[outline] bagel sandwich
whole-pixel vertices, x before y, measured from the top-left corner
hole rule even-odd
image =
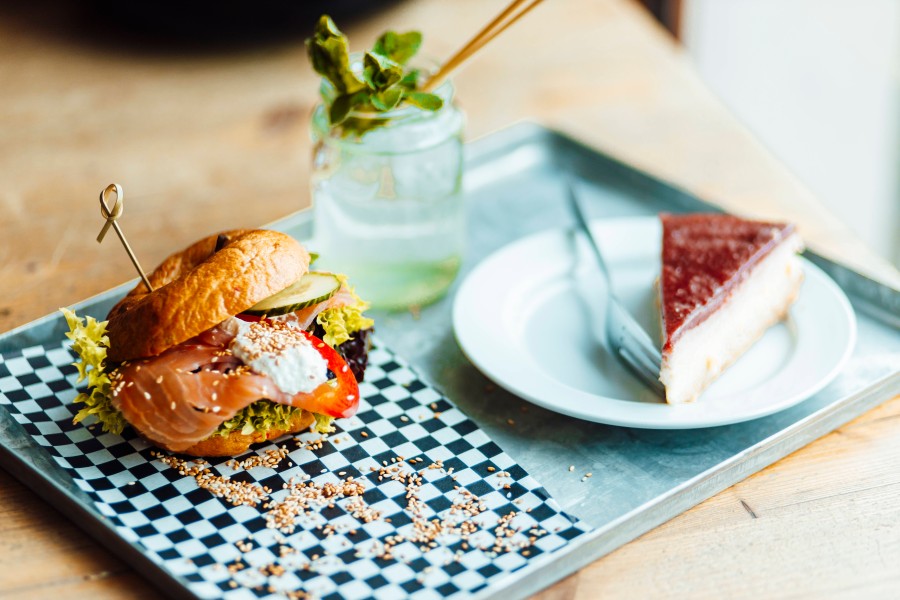
[[[343,276],[310,270],[310,254],[287,234],[266,230],[234,230],[207,237],[165,259],[148,277],[152,292],[141,282],[111,309],[105,321],[81,318],[64,308],[80,381],[87,380],[88,388],[75,399],[83,405],[75,417],[76,423],[94,415],[105,431],[120,434],[128,424],[151,443],[169,451],[195,456],[234,456],[246,451],[250,445],[314,427],[321,432],[331,430],[331,420],[354,415],[359,401],[358,383],[364,376],[373,322],[362,314],[368,305],[356,295]]]

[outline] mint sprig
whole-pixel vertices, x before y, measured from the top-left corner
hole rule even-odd
[[[344,125],[344,130],[356,130],[360,134],[374,125],[359,123],[359,127],[351,127],[348,118],[351,112],[376,113],[389,111],[404,103],[429,111],[439,110],[443,105],[441,97],[435,94],[418,91],[419,70],[405,66],[419,51],[422,41],[422,34],[416,31],[401,33],[387,31],[377,39],[372,49],[364,54],[362,73],[356,73],[351,69],[348,39],[337,27],[329,16],[322,15],[316,25],[313,36],[305,41],[310,60],[315,71],[330,82],[334,90],[334,98],[325,98],[330,126]]]

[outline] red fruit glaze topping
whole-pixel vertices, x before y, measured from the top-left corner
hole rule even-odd
[[[794,225],[745,220],[731,215],[711,214],[670,215],[660,214],[663,230],[662,253],[662,267],[660,279],[660,305],[665,336],[664,351],[669,350],[682,331],[703,322],[747,275],[756,264],[793,231]]]

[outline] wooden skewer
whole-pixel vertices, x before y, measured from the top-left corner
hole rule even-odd
[[[111,183],[100,192],[99,200],[101,206],[100,213],[106,221],[97,238],[98,243],[102,242],[110,227],[114,229],[142,280],[150,292],[154,290],[126,239],[117,221],[122,214],[124,209],[124,192],[121,186],[116,183]],[[107,197],[112,193],[116,193],[116,198],[115,202],[111,208],[107,205]]]
[[[472,46],[466,56],[459,61],[460,63],[467,59],[521,18],[544,0],[531,0],[530,4],[525,5],[523,9],[509,19],[487,33],[477,39],[477,43]],[[514,0],[508,8],[515,8],[522,5],[523,0]]]
[[[489,42],[544,0],[513,0],[504,10],[485,26],[441,66],[438,71],[427,80],[422,87],[422,91],[428,92],[432,90],[452,72]]]

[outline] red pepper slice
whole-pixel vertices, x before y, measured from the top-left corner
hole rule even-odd
[[[359,404],[359,391],[358,384],[351,370],[345,361],[336,350],[317,337],[305,331],[301,332],[326,361],[328,369],[334,373],[335,377],[320,385],[309,394],[299,393],[303,400],[300,404],[309,411],[338,418],[346,418],[355,414]]]

